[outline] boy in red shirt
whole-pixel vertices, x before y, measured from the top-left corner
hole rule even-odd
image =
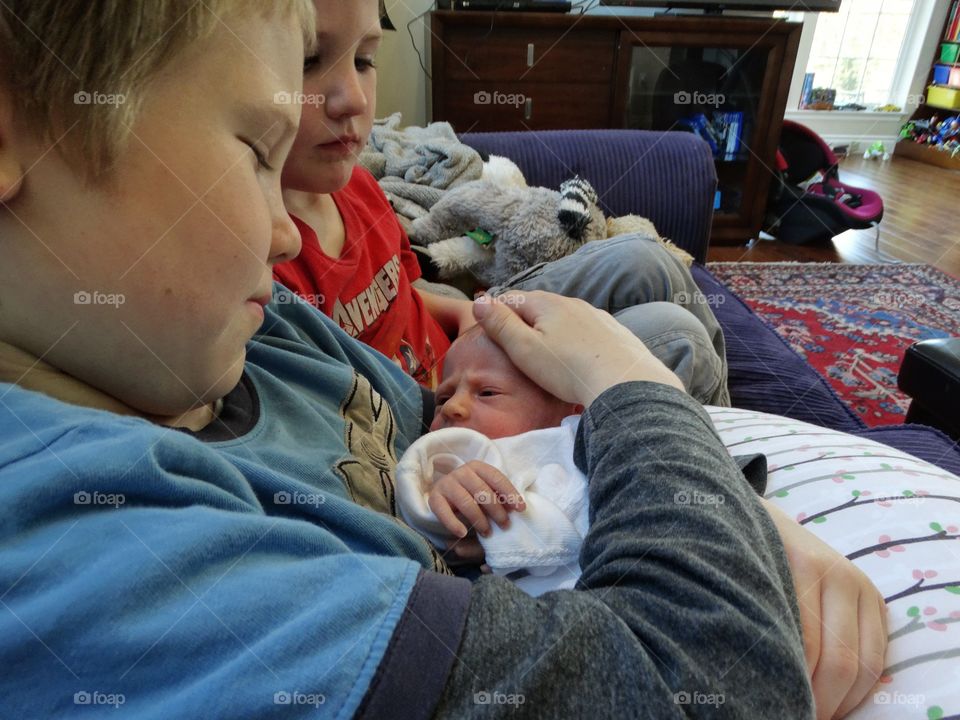
[[[334,256],[311,225],[299,216],[323,218],[302,207],[290,211],[303,239],[303,248],[297,260],[276,266],[275,278],[334,319],[350,335],[379,350],[396,361],[422,385],[435,389],[438,381],[439,361],[451,343],[445,331],[431,315],[422,297],[410,284],[420,276],[418,262],[377,181],[364,168],[356,167],[346,187],[328,196],[342,222],[342,247],[338,256]],[[288,208],[302,193],[285,191]]]
[[[382,36],[376,2],[318,3],[318,16],[325,31],[319,33],[321,52],[306,60],[300,131],[282,172],[285,204],[302,234],[304,251],[294,261],[275,267],[276,279],[335,319],[345,331],[385,354],[426,387],[436,390],[449,341],[474,324],[470,302],[436,295],[413,287],[421,272],[408,239],[373,176],[356,163],[371,131],[375,112],[376,76],[374,61]],[[689,272],[655,241],[630,235],[585,245],[571,256],[522,273],[503,288],[548,291],[579,298],[611,313],[679,377],[690,395],[704,404],[729,405],[723,333]]]

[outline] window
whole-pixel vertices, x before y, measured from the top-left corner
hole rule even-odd
[[[814,87],[831,88],[836,90],[835,106],[855,103],[872,108],[899,100],[899,83],[902,70],[901,57],[914,14],[916,0],[843,0],[839,13],[818,13],[812,46],[806,72],[814,74]]]

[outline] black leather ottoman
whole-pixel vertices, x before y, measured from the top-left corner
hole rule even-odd
[[[921,341],[908,348],[898,374],[898,387],[912,398],[906,421],[933,426],[960,441],[960,338]]]

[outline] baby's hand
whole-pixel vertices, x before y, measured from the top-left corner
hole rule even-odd
[[[505,475],[489,464],[475,460],[464,464],[435,482],[429,493],[428,502],[430,508],[448,531],[459,538],[465,538],[474,527],[482,536],[488,536],[492,530],[488,518],[506,530],[509,525],[508,511],[524,511],[525,504],[518,491]],[[458,518],[457,513],[470,524],[470,529]]]

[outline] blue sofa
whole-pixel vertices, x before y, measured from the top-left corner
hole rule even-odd
[[[869,429],[836,395],[823,378],[784,342],[763,320],[731,293],[705,267],[717,177],[711,153],[706,143],[691,134],[619,130],[575,130],[563,131],[464,134],[460,139],[483,153],[507,156],[517,163],[531,185],[554,187],[577,173],[590,181],[598,192],[604,212],[609,216],[637,214],[650,218],[661,233],[695,256],[693,275],[706,294],[723,294],[726,301],[713,307],[726,336],[731,397],[735,407],[778,414],[871,439],[901,449],[960,476],[960,446],[935,428],[909,424]]]

